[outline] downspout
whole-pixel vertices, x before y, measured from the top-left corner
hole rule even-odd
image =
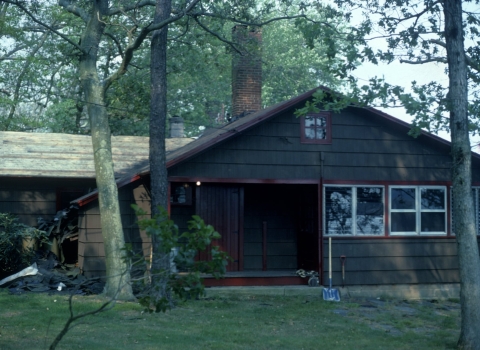
[[[320,163],[321,167],[320,172],[320,178],[318,192],[318,209],[319,207],[318,214],[319,212],[318,221],[318,264],[318,268],[320,279],[320,284],[324,286],[323,262],[323,186],[324,168],[325,154],[321,150],[320,155]]]

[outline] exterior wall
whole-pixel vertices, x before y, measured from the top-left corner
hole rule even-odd
[[[336,286],[342,285],[342,270],[340,256],[346,255],[345,270],[345,285],[403,284],[448,283],[458,283],[459,281],[456,241],[453,237],[445,238],[431,238],[427,237],[415,238],[404,237],[402,238],[376,239],[332,239],[332,283]],[[323,239],[323,283],[328,285],[328,239]]]
[[[451,164],[448,146],[436,144],[432,146],[430,140],[423,135],[416,139],[407,135],[407,130],[392,126],[366,110],[348,110],[339,114],[332,114],[332,143],[328,145],[304,144],[300,143],[300,122],[294,116],[292,111],[268,121],[186,162],[169,169],[169,176],[181,176],[203,178],[279,179],[320,179],[322,167],[320,151],[324,155],[323,178],[332,180],[379,181],[446,181],[450,180]],[[474,161],[474,181],[480,181],[480,163]]]
[[[0,178],[0,212],[8,212],[17,215],[22,223],[32,226],[36,226],[38,217],[50,220],[58,211],[68,206],[69,197],[68,193],[76,193],[77,198],[95,188],[95,180],[69,179],[26,178]],[[62,199],[62,190],[64,199]]]
[[[244,269],[261,270],[262,222],[267,221],[268,236],[267,269],[295,269],[303,266],[300,259],[310,247],[318,248],[318,236],[323,226],[322,193],[312,194],[307,212],[316,211],[309,221],[318,223],[312,226],[315,234],[309,236],[308,242],[302,241],[302,227],[298,225],[307,219],[295,212],[304,193],[295,196],[289,193],[287,187],[300,188],[303,180],[322,191],[320,183],[353,184],[381,183],[386,184],[449,184],[451,165],[448,146],[422,136],[417,139],[411,138],[403,127],[396,127],[378,116],[362,109],[350,110],[332,116],[332,144],[301,144],[300,139],[300,122],[294,118],[292,111],[260,125],[185,162],[169,169],[169,175],[173,180],[186,179],[191,182],[201,180],[205,184],[209,182],[232,183],[245,188],[243,247]],[[333,285],[342,285],[340,255],[346,255],[346,285],[375,284],[458,283],[458,271],[455,238],[449,235],[441,237],[426,236],[422,237],[333,237]],[[101,242],[96,236],[100,232],[98,214],[90,205],[85,213],[82,241],[85,272],[94,275],[103,271],[99,261],[103,259]],[[197,209],[193,203],[191,206],[172,206],[172,218],[183,227]],[[320,259],[323,282],[328,284],[328,240],[322,239],[321,259],[308,252],[313,261]],[[287,182],[292,185],[275,185],[278,192],[267,192],[263,183],[256,194],[249,182]],[[473,167],[474,181],[480,182],[480,162],[475,159]],[[131,218],[126,218],[128,225],[132,224]],[[135,197],[128,197],[128,204]]]
[[[79,265],[85,276],[90,277],[101,277],[105,276],[105,254],[102,234],[99,208],[97,199],[81,208],[79,215],[79,245],[78,249]],[[137,218],[130,205],[134,203],[149,213],[150,211],[150,203],[148,194],[144,186],[140,183],[135,183],[119,189],[119,198],[122,221],[126,243],[132,244],[132,248],[137,252],[143,252],[147,257],[150,253],[151,239],[142,231],[140,231],[136,222]]]
[[[447,185],[451,177],[451,162],[449,146],[435,141],[423,135],[416,139],[409,136],[405,128],[398,127],[367,110],[351,109],[332,116],[332,144],[301,144],[300,139],[300,121],[294,118],[293,111],[268,121],[197,156],[184,163],[169,169],[169,175],[207,181],[212,178],[224,181],[285,181],[291,183],[304,180],[315,180],[333,184],[438,184]],[[459,279],[455,237],[450,236],[436,237],[387,237],[333,237],[333,285],[342,285],[341,254],[346,256],[346,285],[377,284],[457,283]],[[268,209],[285,207],[290,209],[294,206],[277,199],[272,203],[256,199],[252,202],[246,186],[245,203],[245,268],[261,269],[261,229],[258,216],[269,214]],[[323,238],[321,266],[323,282],[328,284],[328,240]],[[316,244],[298,246],[299,233],[290,235],[288,254],[301,256],[305,248]],[[292,225],[284,215],[279,215],[272,221],[287,232]],[[473,181],[478,183],[480,179],[480,161],[473,159]],[[323,217],[320,192],[319,211],[321,229]],[[302,266],[292,264],[291,269]],[[451,214],[447,209],[447,218]]]

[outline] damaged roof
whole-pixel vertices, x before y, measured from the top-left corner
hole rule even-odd
[[[54,133],[33,133],[4,131],[0,133],[0,177],[10,176],[21,177],[84,178],[95,178],[95,173],[93,157],[91,136]],[[148,165],[149,149],[149,137],[129,136],[112,136],[112,147],[115,175],[117,179],[131,173],[134,168]],[[167,152],[171,152],[191,142],[192,138],[173,138],[165,140]]]

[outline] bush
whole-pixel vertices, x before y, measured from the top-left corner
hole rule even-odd
[[[12,214],[8,213],[0,213],[0,275],[7,275],[12,274],[30,265],[34,256],[34,249],[32,246],[24,247],[23,240],[33,240],[42,243],[46,242],[47,237],[45,232],[18,222],[18,218]]]
[[[231,257],[211,242],[220,238],[220,234],[210,225],[206,224],[199,216],[194,215],[188,223],[188,231],[180,234],[177,225],[169,218],[167,213],[163,208],[159,208],[160,214],[148,219],[138,220],[139,227],[143,230],[158,243],[158,250],[153,255],[153,263],[156,259],[158,268],[154,268],[155,262],[150,271],[151,283],[147,284],[141,293],[137,296],[141,305],[145,306],[147,311],[152,312],[164,311],[173,306],[171,296],[175,295],[181,299],[195,298],[204,293],[204,289],[202,275],[207,274],[219,279],[225,274],[227,264]],[[137,257],[128,245],[127,248],[127,255],[130,261],[137,261],[141,266],[150,265],[152,261],[146,261],[143,256]],[[199,251],[209,251],[211,258],[207,261],[200,261],[195,258]],[[136,205],[132,205],[137,215],[144,218],[147,214]],[[182,273],[177,273],[178,269]]]

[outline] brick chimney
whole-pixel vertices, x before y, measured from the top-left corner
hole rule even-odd
[[[185,137],[184,132],[184,125],[183,118],[182,118],[178,116],[174,116],[169,119],[170,124],[170,138],[181,138]]]
[[[232,37],[241,53],[234,52],[232,63],[232,121],[238,118],[262,109],[261,97],[262,79],[261,44],[262,41],[261,28],[238,25],[232,28]]]

